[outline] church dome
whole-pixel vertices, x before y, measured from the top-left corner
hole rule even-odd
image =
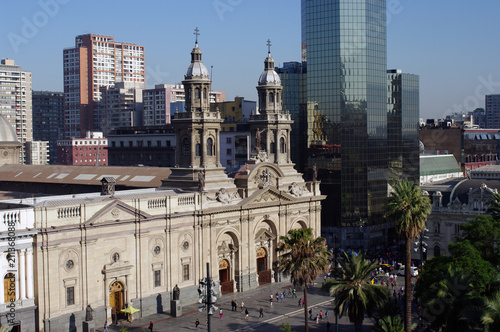
[[[208,78],[209,77],[209,73],[207,69],[201,60],[202,56],[202,51],[198,48],[198,44],[196,42],[195,48],[192,50],[191,55],[191,62],[186,71],[185,76],[186,79],[198,77],[204,78]]]
[[[17,136],[12,126],[4,116],[0,115],[0,142],[19,142],[17,138]]]
[[[265,61],[265,68],[264,72],[260,75],[258,83],[260,85],[277,85],[281,84],[281,81],[279,76],[274,69],[274,61],[273,59],[269,54]]]

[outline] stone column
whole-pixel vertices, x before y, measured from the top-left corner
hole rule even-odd
[[[21,249],[19,252],[19,267],[20,287],[20,299],[26,299],[26,263],[25,259],[26,249]]]
[[[34,287],[33,266],[33,252],[32,248],[28,248],[27,251],[27,296],[28,298],[32,298],[34,297],[34,293],[33,291]]]
[[[16,300],[18,300],[21,298],[20,285],[20,254],[18,250],[16,250],[15,253],[16,253],[16,257],[15,257],[17,264],[17,271],[15,274],[15,280],[16,296]]]

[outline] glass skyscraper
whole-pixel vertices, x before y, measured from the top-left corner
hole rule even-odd
[[[318,179],[322,181],[322,192],[328,196],[323,207],[323,234],[337,246],[345,245],[355,249],[385,243],[389,226],[385,222],[383,217],[388,188],[387,104],[386,43],[386,0],[302,0],[302,71],[306,73],[306,100],[302,105],[302,114],[307,120],[306,130],[307,158],[301,168],[307,174],[316,166],[318,173]]]

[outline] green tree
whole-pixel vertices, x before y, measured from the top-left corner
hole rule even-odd
[[[485,328],[485,331],[500,331],[500,291],[496,291],[491,298],[486,299],[485,304],[485,308],[483,313],[481,317],[481,321]]]
[[[362,253],[357,255],[344,253],[344,260],[337,260],[343,273],[341,280],[328,280],[322,288],[330,290],[330,295],[335,297],[334,302],[334,309],[341,317],[346,313],[351,323],[354,323],[356,332],[362,331],[363,321],[366,314],[370,315],[376,310],[384,305],[388,298],[388,289],[384,286],[371,283],[372,272],[376,272],[379,263],[375,261],[368,261]]]
[[[281,254],[275,264],[276,270],[286,276],[290,276],[292,283],[297,286],[302,286],[304,295],[305,307],[304,306],[305,326],[305,331],[308,332],[308,317],[307,286],[312,284],[320,273],[326,273],[329,265],[329,259],[332,255],[327,249],[325,239],[321,237],[315,238],[311,228],[301,229],[290,230],[286,236],[281,236],[278,246],[278,250]]]
[[[496,193],[493,193],[492,196],[492,200],[489,201],[487,213],[491,214],[495,220],[500,220],[500,194]]]
[[[280,329],[281,332],[296,332],[292,330],[292,327],[290,323],[286,322],[287,323],[283,322],[282,323]]]
[[[377,323],[373,326],[372,331],[377,332],[403,332],[405,331],[404,327],[404,323],[401,318],[400,316],[385,316],[381,318],[380,318]]]
[[[416,236],[425,229],[427,217],[430,213],[431,209],[430,203],[428,197],[422,195],[422,193],[417,183],[406,180],[394,185],[394,190],[389,198],[386,208],[387,217],[395,222],[395,227],[397,234],[405,240],[405,332],[411,332],[411,277],[410,273],[411,261],[411,245]]]
[[[469,331],[470,328],[479,325],[478,319],[474,314],[475,308],[481,305],[482,301],[478,296],[472,285],[473,278],[460,267],[453,264],[448,264],[447,270],[442,272],[437,275],[436,281],[432,283],[421,299],[425,310],[425,316],[431,323],[431,325],[441,329],[446,332],[459,331]]]

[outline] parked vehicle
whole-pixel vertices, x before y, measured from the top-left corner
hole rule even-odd
[[[413,278],[414,277],[418,276],[418,269],[419,268],[411,266],[413,267],[410,267],[410,274]],[[405,274],[405,266],[401,266],[399,270],[397,271],[397,275],[404,276]]]

